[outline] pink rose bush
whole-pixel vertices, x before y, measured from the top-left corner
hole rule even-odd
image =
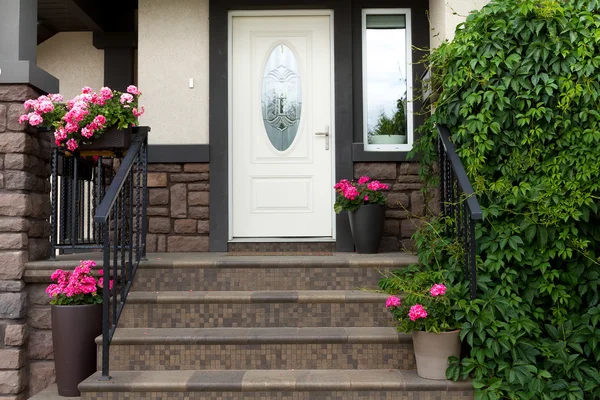
[[[80,261],[82,262],[72,271],[68,271],[57,269],[50,277],[55,283],[49,285],[46,290],[51,299],[50,303],[57,305],[74,305],[97,304],[102,303],[102,290],[104,286],[103,273],[103,269],[94,270],[97,264],[91,260]],[[109,280],[109,289],[113,289],[113,280]]]
[[[39,126],[54,130],[54,139],[57,146],[65,148],[72,152],[77,150],[82,143],[89,143],[103,134],[108,127],[116,126],[121,129],[139,125],[138,119],[145,111],[144,107],[140,107],[138,103],[141,93],[136,86],[130,85],[127,89],[127,93],[122,93],[104,86],[97,93],[87,86],[83,88],[81,94],[65,103],[63,97],[58,94],[51,94],[40,97],[34,100],[28,100],[24,102],[24,108],[26,113],[19,118],[20,123],[28,123],[32,126]]]
[[[456,288],[448,288],[442,283],[438,283],[443,280],[443,271],[424,271],[418,266],[414,266],[394,271],[380,281],[380,288],[392,295],[386,301],[386,307],[392,314],[397,324],[398,330],[402,332],[423,331],[438,333],[457,329],[459,325],[454,317],[460,289]],[[400,293],[404,296],[401,302],[396,293]]]
[[[377,204],[384,205],[386,202],[386,198],[383,192],[389,190],[389,186],[376,180],[372,180],[367,176],[361,176],[357,182],[343,179],[334,186],[335,191],[338,194],[334,205],[334,209],[336,213],[343,211],[356,211],[360,206],[368,204]]]

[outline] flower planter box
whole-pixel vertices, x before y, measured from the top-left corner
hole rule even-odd
[[[93,140],[93,142],[81,144],[79,148],[80,151],[97,150],[125,150],[130,147],[132,136],[132,127],[121,130],[114,126],[112,126],[105,131],[101,136]]]

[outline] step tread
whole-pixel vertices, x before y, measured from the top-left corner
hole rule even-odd
[[[297,303],[301,304],[314,303],[379,303],[383,305],[389,294],[357,290],[295,290],[273,291],[191,291],[141,291],[128,293],[127,304],[188,304],[211,303],[245,304],[266,303]]]
[[[456,382],[444,380],[432,380],[420,378],[414,370],[379,369],[377,370],[225,370],[199,371],[189,370],[167,371],[111,371],[112,380],[104,381],[97,380],[101,373],[97,372],[79,385],[81,392],[167,392],[258,391],[365,391],[373,390],[394,391],[467,391],[473,390],[471,381]]]
[[[310,344],[317,343],[348,344],[375,343],[379,344],[390,343],[412,343],[410,334],[399,333],[394,327],[305,327],[301,328],[291,327],[271,327],[269,328],[120,328],[116,330],[112,340],[112,345],[161,344]],[[97,344],[101,344],[101,335],[95,339]]]

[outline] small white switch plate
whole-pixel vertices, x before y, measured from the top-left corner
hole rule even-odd
[[[193,78],[189,78],[189,88],[194,88],[194,80]]]

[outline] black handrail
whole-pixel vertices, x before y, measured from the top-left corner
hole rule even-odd
[[[446,234],[455,236],[462,242],[465,252],[464,271],[470,282],[471,299],[476,297],[476,251],[475,224],[482,219],[482,211],[462,163],[450,138],[450,133],[447,127],[438,125],[438,148],[440,179],[440,203],[442,216],[447,217]]]
[[[148,127],[138,127],[135,132],[132,142],[118,170],[97,209],[94,221],[101,226],[103,249],[103,275],[106,279],[103,289],[102,338],[102,374],[99,380],[109,380],[109,347],[135,276],[139,262],[146,257],[146,203],[147,181],[147,149]],[[112,277],[114,283],[112,289],[108,283],[108,277]]]

